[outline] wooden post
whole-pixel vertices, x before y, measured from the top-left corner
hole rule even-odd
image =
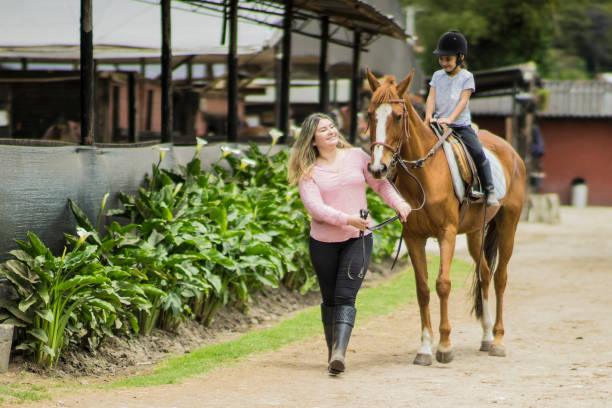
[[[80,77],[81,127],[81,144],[94,143],[94,74],[93,51],[93,37],[92,14],[92,0],[81,0],[81,25],[80,38],[81,42],[80,47]]]
[[[238,114],[237,109],[238,103],[238,78],[237,47],[237,33],[238,11],[238,0],[231,0],[229,6],[229,48],[227,64],[228,64],[228,90],[227,99],[228,108],[227,119],[227,141],[236,143],[238,130]]]
[[[355,29],[354,33],[353,48],[353,59],[352,68],[351,89],[350,112],[350,128],[349,141],[353,144],[356,142],[358,129],[357,116],[359,108],[359,92],[361,87],[360,64],[360,51],[361,33]]]
[[[161,143],[172,143],[173,122],[172,91],[172,78],[171,59],[172,55],[171,46],[171,19],[170,0],[161,0],[162,39],[162,46],[161,65],[162,73],[161,77],[162,95],[162,124]]]
[[[319,76],[320,80],[319,85],[319,110],[325,113],[329,113],[329,78],[328,57],[329,23],[329,17],[323,16],[321,23],[321,36],[320,49],[319,72]]]
[[[282,56],[281,73],[281,82],[279,114],[280,124],[279,129],[283,135],[278,142],[282,143],[286,143],[289,135],[289,117],[290,113],[289,109],[290,79],[291,47],[292,22],[293,18],[293,0],[287,0],[285,3],[285,8],[283,22]]]
[[[135,72],[129,72],[128,75],[128,142],[133,143],[137,142],[136,129],[136,106],[135,99],[136,101],[135,90]]]

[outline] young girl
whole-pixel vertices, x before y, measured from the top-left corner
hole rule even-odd
[[[367,168],[370,158],[365,152],[358,148],[352,148],[340,134],[330,117],[321,113],[313,113],[304,120],[299,136],[293,147],[288,169],[288,177],[291,185],[299,184],[300,197],[311,218],[309,246],[311,260],[317,276],[322,296],[321,313],[328,350],[328,370],[333,376],[345,370],[344,357],[356,316],[355,300],[368,266],[372,250],[372,235],[366,228],[370,223],[370,218],[361,219],[359,210],[366,209],[366,183],[383,198],[385,202],[397,211],[402,222],[405,222],[411,210],[410,206],[396,191],[387,179],[376,180],[372,177]],[[360,231],[364,231],[364,237],[360,239]]]
[[[464,36],[457,31],[449,31],[440,37],[437,48],[432,54],[438,55],[439,64],[443,68],[434,73],[430,82],[430,90],[426,104],[426,125],[433,121],[450,126],[461,137],[476,165],[481,182],[486,195],[486,206],[498,206],[499,203],[495,195],[490,165],[486,157],[481,143],[471,125],[471,117],[468,104],[470,96],[476,90],[473,75],[464,66],[463,61],[467,53],[467,42]],[[433,119],[434,110],[437,118]]]

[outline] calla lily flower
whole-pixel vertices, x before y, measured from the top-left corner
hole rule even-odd
[[[272,139],[272,146],[274,146],[277,142],[278,140],[283,134],[280,130],[275,128],[271,128],[269,132],[269,134]]]
[[[253,166],[256,165],[256,161],[250,159],[244,158],[241,160],[241,164],[240,168],[243,169],[244,169],[249,166]]]
[[[230,155],[230,154],[239,155],[242,153],[240,149],[234,149],[228,146],[222,145],[224,146],[220,146],[220,148],[222,152],[222,157],[224,157],[224,158]]]
[[[196,138],[197,145],[196,150],[196,155],[200,151],[202,147],[208,144],[208,141],[204,139],[197,137]]]
[[[160,157],[160,162],[163,161],[164,157],[166,152],[170,150],[170,148],[166,147],[156,146],[155,149],[159,151]]]

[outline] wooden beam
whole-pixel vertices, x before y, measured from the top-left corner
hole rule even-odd
[[[350,114],[350,132],[349,137],[350,143],[354,144],[356,141],[358,129],[357,116],[360,106],[359,105],[359,92],[361,87],[360,64],[361,33],[358,31],[354,31],[353,50],[352,72],[351,85]]]
[[[319,110],[325,113],[329,113],[329,78],[328,55],[329,29],[329,17],[324,16],[321,21],[321,33],[320,50],[319,73]]]
[[[81,144],[94,144],[94,80],[93,43],[92,4],[92,0],[81,0],[81,19],[80,42],[80,72],[81,88],[80,92],[81,112]]]
[[[161,143],[172,143],[173,119],[172,99],[172,77],[171,60],[172,56],[171,45],[171,23],[170,0],[161,0],[162,39],[162,50],[161,61],[162,75],[161,80],[162,84],[162,126]]]
[[[238,114],[237,110],[238,104],[238,72],[237,49],[237,36],[238,14],[238,0],[230,0],[229,5],[229,48],[227,64],[228,66],[228,83],[227,81],[228,94],[227,103],[228,103],[227,126],[227,140],[234,143],[237,139],[238,126]]]
[[[286,0],[283,21],[282,57],[281,68],[280,100],[279,113],[279,120],[280,130],[283,136],[280,138],[279,143],[286,143],[289,132],[289,118],[290,112],[289,108],[290,102],[289,98],[290,90],[290,74],[291,52],[291,42],[293,11],[293,0]]]

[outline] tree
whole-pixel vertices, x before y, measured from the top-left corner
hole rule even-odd
[[[612,0],[566,0],[556,2],[554,11],[555,19],[555,37],[553,46],[565,55],[580,57],[584,62],[586,70],[591,76],[599,72],[612,71]]]
[[[559,79],[583,79],[594,76],[598,72],[612,71],[612,0],[491,0],[487,1],[475,0],[401,0],[403,4],[417,7],[416,27],[419,40],[424,49],[421,59],[423,69],[429,74],[440,68],[432,53],[440,35],[451,29],[457,29],[465,35],[469,43],[467,62],[471,70],[488,69],[531,61],[537,62],[539,73],[545,77]]]
[[[431,53],[435,48],[439,37],[448,30],[457,29],[465,35],[469,43],[467,62],[471,70],[488,69],[530,61],[534,61],[541,66],[546,66],[548,52],[553,36],[552,11],[549,0],[490,0],[486,2],[475,0],[456,1],[442,0],[404,0],[404,4],[418,7],[416,26],[420,40],[425,49],[422,60],[422,65],[425,71],[431,73],[440,67]]]

